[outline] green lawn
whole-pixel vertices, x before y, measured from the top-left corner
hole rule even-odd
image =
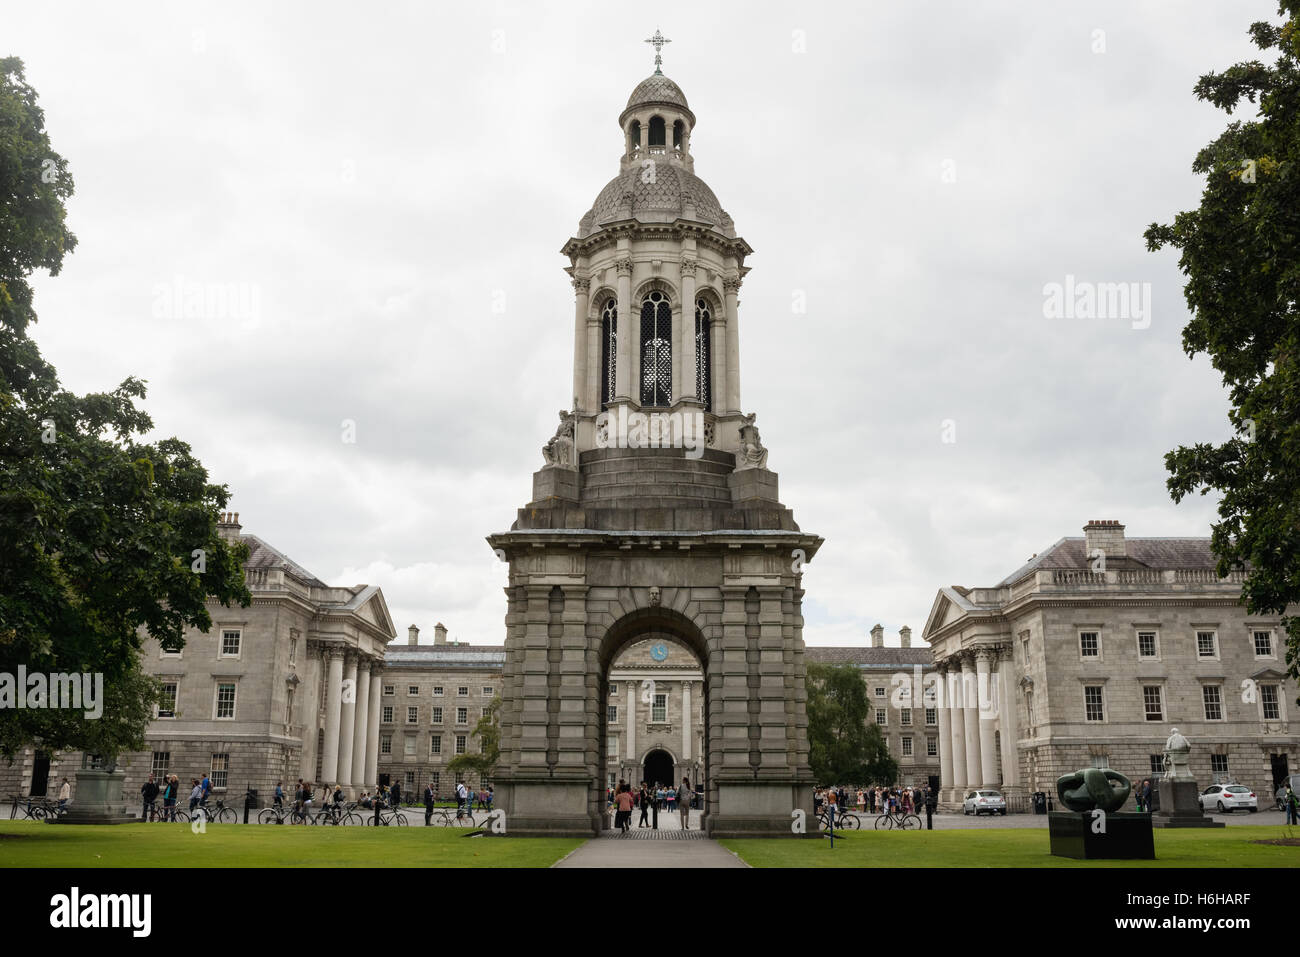
[[[837,836],[832,850],[830,839],[739,839],[720,842],[754,867],[1186,867],[1300,867],[1300,847],[1252,844],[1254,840],[1287,837],[1283,827],[1235,825],[1215,830],[1155,830],[1156,861],[1080,861],[1050,855],[1047,828],[972,829],[929,831],[857,831],[844,838]],[[1300,829],[1293,828],[1290,835],[1300,837]]]
[[[376,866],[391,867],[548,867],[580,844],[579,839],[487,837],[465,837],[469,830],[440,827],[336,827],[256,825],[208,825],[205,833],[194,834],[188,824],[143,823],[108,826],[55,825],[33,822],[0,820],[0,867],[44,868],[85,867],[320,867]]]

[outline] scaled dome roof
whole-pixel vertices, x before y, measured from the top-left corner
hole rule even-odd
[[[579,225],[579,236],[584,237],[600,229],[603,223],[630,218],[645,222],[670,222],[684,215],[688,199],[695,206],[693,219],[713,226],[727,235],[733,235],[734,224],[709,186],[701,179],[680,166],[666,162],[656,163],[653,182],[646,182],[641,167],[634,166],[619,174],[604,187]]]
[[[662,74],[655,74],[640,82],[630,95],[625,112],[639,105],[653,103],[665,103],[677,106],[689,112],[689,108],[685,95],[676,83]]]

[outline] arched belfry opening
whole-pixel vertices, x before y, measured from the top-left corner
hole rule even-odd
[[[680,87],[660,70],[663,37],[655,33],[656,70],[634,87],[620,116],[618,173],[599,193],[563,249],[575,297],[572,382],[555,383],[567,406],[542,449],[542,465],[510,528],[487,539],[509,570],[497,798],[511,834],[598,834],[606,825],[604,792],[612,776],[638,784],[651,751],[663,751],[705,796],[699,824],[709,835],[791,835],[792,810],[812,811],[802,621],[802,573],[823,540],[801,529],[784,503],[754,414],[743,410],[740,385],[741,290],[752,251],[709,185],[695,173],[691,147],[697,119]],[[780,370],[754,366],[745,375],[776,376]]]

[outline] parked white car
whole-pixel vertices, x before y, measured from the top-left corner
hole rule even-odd
[[[1252,790],[1244,786],[1236,784],[1216,785],[1207,788],[1199,797],[1203,810],[1211,810],[1221,814],[1241,809],[1246,809],[1253,813],[1258,810],[1257,798]]]
[[[963,813],[967,815],[973,813],[977,816],[983,813],[1005,815],[1007,811],[1006,801],[1001,793],[995,790],[981,789],[968,792],[963,802]]]

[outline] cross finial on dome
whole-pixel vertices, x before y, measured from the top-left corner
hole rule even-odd
[[[662,61],[661,52],[663,46],[672,41],[666,38],[665,39],[657,27],[654,36],[643,41],[652,45],[655,49],[655,75],[663,75],[661,68]]]

